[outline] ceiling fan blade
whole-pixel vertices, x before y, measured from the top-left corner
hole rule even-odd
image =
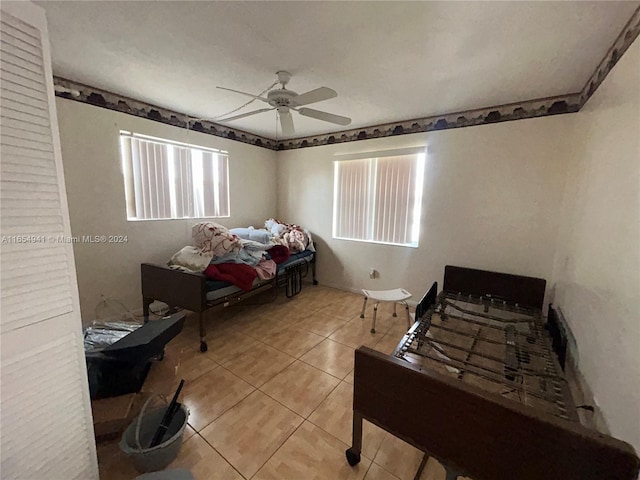
[[[268,99],[264,97],[258,96],[244,92],[231,89],[223,87],[217,86],[216,88],[244,95],[252,98],[261,100],[268,103]]]
[[[301,108],[297,110],[301,115],[332,123],[346,126],[351,123],[351,119],[347,117],[337,115],[313,109],[307,108]]]
[[[322,101],[333,98],[337,97],[337,92],[327,87],[322,87],[315,89],[297,96],[292,99],[292,103],[296,106],[300,106]]]
[[[283,113],[279,113],[280,121],[281,126],[283,135],[293,135],[295,132],[292,115],[290,111],[288,111]]]
[[[274,108],[265,108],[261,109],[242,114],[241,114],[231,117],[219,120],[220,122],[224,122],[236,120],[242,118],[261,113],[269,111],[274,110]]]

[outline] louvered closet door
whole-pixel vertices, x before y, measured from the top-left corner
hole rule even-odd
[[[3,2],[1,6],[0,83],[1,102],[0,148],[0,195],[1,203],[0,288],[1,292],[0,329],[1,353],[0,435],[1,477],[7,479],[44,480],[97,479],[98,475],[82,337],[80,314],[72,245],[62,240],[71,236],[59,142],[45,15],[41,8],[27,2]]]

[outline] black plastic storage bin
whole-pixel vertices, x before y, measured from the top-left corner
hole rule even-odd
[[[85,351],[91,399],[98,399],[138,392],[143,384],[150,367],[152,358],[162,356],[166,344],[181,332],[185,319],[184,313],[177,313],[158,320],[152,320],[118,339],[114,335],[115,342],[102,348]]]

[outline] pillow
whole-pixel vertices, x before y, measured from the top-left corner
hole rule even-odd
[[[186,246],[172,256],[168,264],[168,266],[185,268],[191,271],[198,272],[203,272],[209,265],[213,257],[211,253],[202,251],[202,250],[192,246]]]
[[[306,249],[312,252],[316,252],[315,246],[313,240],[311,233],[307,228],[303,229],[304,233],[307,235],[308,239],[308,244]]]
[[[221,256],[227,253],[238,252],[241,248],[241,243],[239,238],[231,233],[226,227],[213,222],[201,222],[194,225],[192,229],[192,245],[197,248],[201,249],[205,253],[210,253],[214,256]]]
[[[228,231],[242,239],[246,240],[250,240],[264,244],[271,244],[271,234],[265,229],[241,228],[235,228]]]

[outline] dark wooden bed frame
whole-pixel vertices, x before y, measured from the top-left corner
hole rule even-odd
[[[315,252],[308,262],[304,257],[285,266],[279,270],[274,278],[257,284],[253,289],[247,292],[240,291],[211,301],[207,301],[207,279],[204,274],[184,272],[161,265],[146,263],[141,263],[141,284],[143,299],[143,313],[145,322],[149,320],[150,306],[155,300],[163,302],[172,307],[180,307],[198,314],[200,333],[200,352],[206,352],[208,348],[206,340],[206,332],[204,312],[211,310],[220,310],[239,303],[263,292],[271,291],[275,299],[278,287],[284,287],[288,298],[294,296],[302,289],[302,278],[306,277],[311,269],[313,285],[317,285],[316,274],[316,254]]]
[[[353,416],[353,444],[347,451],[347,459],[352,466],[359,462],[362,445],[362,420],[366,419],[425,452],[422,468],[429,454],[447,467],[447,480],[463,474],[477,480],[637,480],[640,467],[640,460],[632,447],[626,443],[580,425],[577,421],[568,420],[530,408],[456,379],[365,347],[359,347],[355,353]],[[445,270],[444,291],[489,296],[541,309],[544,297],[545,281],[541,279],[448,266]],[[434,301],[436,293],[430,292],[422,299],[426,303]],[[425,305],[418,305],[416,321],[425,309]]]

